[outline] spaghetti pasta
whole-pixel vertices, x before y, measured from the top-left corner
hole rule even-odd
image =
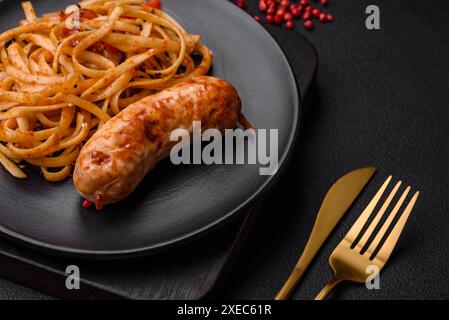
[[[72,167],[83,145],[96,130],[131,103],[195,76],[207,74],[212,64],[212,52],[200,42],[199,36],[188,34],[181,25],[163,11],[142,0],[85,0],[60,12],[48,13],[38,17],[30,1],[22,3],[25,17],[17,27],[0,34],[0,164],[16,178],[26,178],[21,162],[40,167],[45,180],[61,181],[71,174]]]

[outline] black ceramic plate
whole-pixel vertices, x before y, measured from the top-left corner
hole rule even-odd
[[[55,184],[44,181],[38,172],[30,172],[30,177],[25,181],[16,180],[0,167],[0,233],[8,237],[42,250],[59,254],[89,258],[119,258],[150,253],[175,245],[214,229],[234,217],[272,185],[277,176],[259,176],[259,165],[175,166],[168,161],[164,161],[148,175],[138,188],[128,199],[117,204],[108,206],[99,213],[92,209],[86,210],[81,207],[82,200],[76,191],[71,180]],[[293,74],[282,51],[268,33],[249,16],[226,0],[163,0],[165,10],[174,16],[189,32],[201,35],[204,43],[213,50],[215,59],[212,74],[224,78],[236,86],[242,98],[245,114],[256,128],[279,129],[279,173],[285,164],[298,131],[299,99]],[[2,0],[0,4],[0,32],[15,26],[23,16],[18,0]],[[60,0],[38,0],[33,2],[38,14],[63,9],[74,1]]]

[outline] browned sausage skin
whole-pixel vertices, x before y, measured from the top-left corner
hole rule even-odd
[[[73,178],[75,186],[81,195],[87,199],[94,202],[114,203],[127,197],[137,186],[149,171],[162,159],[169,155],[171,149],[177,142],[170,141],[171,131],[180,128],[191,130],[193,121],[201,121],[202,130],[213,128],[221,130],[236,128],[241,109],[241,102],[236,89],[224,80],[212,77],[196,77],[187,82],[176,85],[157,94],[145,98],[129,106],[97,131],[82,149],[76,163]],[[102,203],[97,203],[97,207],[101,207]]]

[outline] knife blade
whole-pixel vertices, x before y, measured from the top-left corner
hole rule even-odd
[[[350,172],[336,181],[328,191],[323,201],[310,236],[305,248],[302,254],[288,279],[276,296],[275,300],[286,300],[291,294],[315,256],[330,234],[358,196],[371,179],[377,168],[367,167]]]

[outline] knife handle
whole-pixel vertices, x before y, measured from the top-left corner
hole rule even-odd
[[[275,300],[286,300],[288,299],[298,283],[301,279],[303,275],[306,268],[301,267],[302,262],[301,259],[292,271],[289,277],[283,286],[275,297]]]
[[[366,185],[369,182],[376,170],[373,166],[353,171],[347,174],[334,183],[327,193],[323,201],[308,241],[303,252],[291,274],[275,298],[275,300],[286,300],[291,294],[319,250],[333,230]]]

